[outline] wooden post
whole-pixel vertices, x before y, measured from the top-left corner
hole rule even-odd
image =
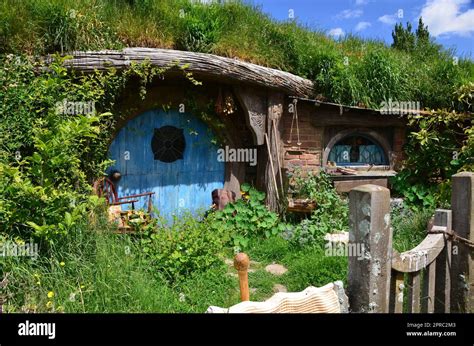
[[[370,184],[360,186],[351,190],[349,194],[349,221],[350,225],[349,248],[361,248],[364,256],[349,256],[348,290],[349,303],[352,312],[389,312],[389,292],[391,272],[392,232],[390,225],[390,191],[386,188]]]
[[[459,241],[452,244],[451,292],[451,312],[474,312],[474,251],[463,242]],[[453,175],[452,180],[452,208],[453,230],[459,236],[474,242],[474,194],[473,190],[474,180],[474,173],[470,172],[464,172]]]
[[[238,270],[240,288],[241,298],[242,301],[249,301],[249,295],[248,274],[249,262],[249,257],[244,253],[238,253],[234,259],[234,268]]]
[[[428,265],[424,271],[423,282],[422,296],[421,303],[421,311],[424,313],[434,313],[435,291],[436,269],[436,259]]]
[[[420,271],[416,271],[418,272],[408,273],[408,312],[413,313],[420,313],[420,296],[421,278],[420,280],[421,275]]]
[[[284,95],[275,91],[269,91],[267,97],[267,117],[265,138],[267,143],[267,160],[261,163],[265,163],[265,172],[264,170],[266,188],[267,194],[266,203],[269,208],[274,211],[278,211],[280,207],[280,201],[284,199],[282,195],[283,189],[281,172],[282,168],[280,164],[280,150],[281,140],[279,135],[279,131],[275,131],[280,125],[280,120],[283,113],[284,100]],[[278,175],[280,178],[280,185],[277,182]]]
[[[451,279],[450,273],[451,263],[451,239],[446,233],[444,236],[444,247],[441,253],[436,258],[435,292],[434,311],[436,313],[450,313],[450,301]],[[437,209],[435,213],[433,231],[440,227],[446,227],[446,232],[450,233],[452,230],[452,211],[450,210]]]

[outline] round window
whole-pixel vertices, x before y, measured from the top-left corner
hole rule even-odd
[[[153,134],[151,145],[155,160],[159,160],[163,162],[170,163],[175,161],[179,159],[183,159],[184,152],[186,145],[183,128],[181,129],[171,126],[164,126],[154,130],[154,136]]]

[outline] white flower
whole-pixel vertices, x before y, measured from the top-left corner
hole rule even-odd
[[[72,9],[69,11],[69,15],[71,19],[77,18],[76,17],[77,13],[76,10]]]
[[[179,301],[181,302],[185,302],[186,297],[185,297],[184,293],[180,293],[179,296]]]

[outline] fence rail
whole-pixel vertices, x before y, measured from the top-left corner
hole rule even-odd
[[[363,258],[349,257],[348,295],[351,312],[415,312],[474,312],[474,257],[472,245],[474,238],[474,173],[464,172],[453,176],[452,210],[437,209],[435,214],[433,224],[428,227],[428,234],[422,242],[413,249],[400,253],[392,249],[392,228],[390,224],[390,191],[383,187],[372,185],[365,185],[352,189],[349,195],[350,203],[350,229],[349,244],[362,245],[364,250]]]

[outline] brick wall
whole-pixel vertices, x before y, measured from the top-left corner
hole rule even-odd
[[[297,145],[298,140],[296,120],[293,125],[292,138],[291,143],[287,143],[290,139],[291,125],[293,113],[285,112],[281,120],[282,132],[282,140],[284,167],[288,168],[293,165],[302,167],[303,169],[314,170],[318,170],[321,165],[321,161],[323,146],[323,137],[324,127],[314,127],[310,121],[310,116],[314,116],[308,106],[300,103],[298,106],[298,115],[299,135],[301,146]]]
[[[405,157],[403,150],[403,146],[405,145],[406,141],[406,128],[397,127],[394,129],[393,144],[393,153],[394,155],[392,164],[396,171],[399,168],[402,161]]]
[[[333,137],[329,134],[333,132],[337,133],[343,129],[351,129],[353,125],[349,124],[342,126],[315,126],[315,121],[311,122],[311,117],[317,117],[320,110],[316,109],[312,103],[298,102],[298,121],[301,146],[299,151],[297,143],[298,142],[296,122],[293,124],[292,141],[288,143],[290,139],[291,125],[293,114],[288,112],[287,106],[280,123],[282,133],[281,142],[282,154],[284,166],[287,169],[292,166],[299,166],[306,170],[318,170],[322,163],[322,158],[325,144],[330,138],[324,139],[324,135]],[[379,135],[387,139],[391,148],[391,156],[390,160],[393,167],[397,170],[404,157],[403,149],[406,139],[406,134],[405,127],[384,127],[372,128],[372,131],[376,131]],[[364,127],[370,128],[369,125]]]

